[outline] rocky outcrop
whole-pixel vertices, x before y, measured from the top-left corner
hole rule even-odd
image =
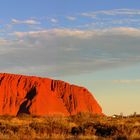
[[[21,113],[25,113],[35,115],[43,116],[47,115],[60,114],[67,116],[76,114],[80,112],[89,112],[95,114],[102,114],[102,110],[101,108],[95,99],[90,92],[86,89],[85,88],[74,85],[69,85],[71,84],[58,80],[54,80],[47,78],[43,78],[32,76],[27,76],[11,74],[1,73],[0,76],[0,115],[13,115],[15,116]]]

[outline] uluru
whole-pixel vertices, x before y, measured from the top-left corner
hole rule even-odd
[[[15,74],[1,73],[0,74],[0,115],[9,115],[16,116],[20,114],[25,113],[33,115],[42,116],[58,114],[63,114],[61,115],[67,116],[74,115],[81,112],[87,112],[89,113],[102,115],[102,109],[94,97],[86,88],[74,85],[72,85],[66,82],[59,80],[55,80],[48,78],[44,78],[33,76],[28,76]]]

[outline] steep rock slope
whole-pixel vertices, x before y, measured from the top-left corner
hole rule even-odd
[[[44,116],[46,115],[61,114],[67,116],[76,114],[80,112],[89,112],[95,114],[102,114],[102,110],[101,108],[95,99],[90,92],[86,89],[85,88],[74,85],[69,85],[71,84],[58,80],[54,80],[47,78],[43,78],[32,76],[28,76],[12,74],[2,73],[0,75],[0,115],[4,115],[6,114],[15,116],[21,113],[28,113],[28,114]]]

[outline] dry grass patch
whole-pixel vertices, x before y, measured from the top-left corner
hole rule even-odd
[[[95,115],[84,113],[80,113],[74,116],[68,117],[58,116],[60,115],[42,117],[30,116],[25,115],[17,117],[7,116],[0,116],[0,139],[16,139],[14,140],[23,139],[51,139],[49,138],[56,139],[70,139],[74,140],[81,139],[96,139],[94,140],[101,139],[111,139],[115,140],[124,139],[122,140],[129,139],[140,139],[140,117],[122,118],[117,118],[102,116]]]

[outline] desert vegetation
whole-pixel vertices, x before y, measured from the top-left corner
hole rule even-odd
[[[122,117],[111,117],[101,116],[84,113],[80,113],[74,116],[68,117],[58,116],[60,115],[50,116],[40,117],[23,114],[17,117],[7,116],[0,116],[0,139],[32,139],[68,139],[72,140],[79,139],[107,139],[119,140],[134,139],[140,139],[140,117],[135,115],[136,116]]]

